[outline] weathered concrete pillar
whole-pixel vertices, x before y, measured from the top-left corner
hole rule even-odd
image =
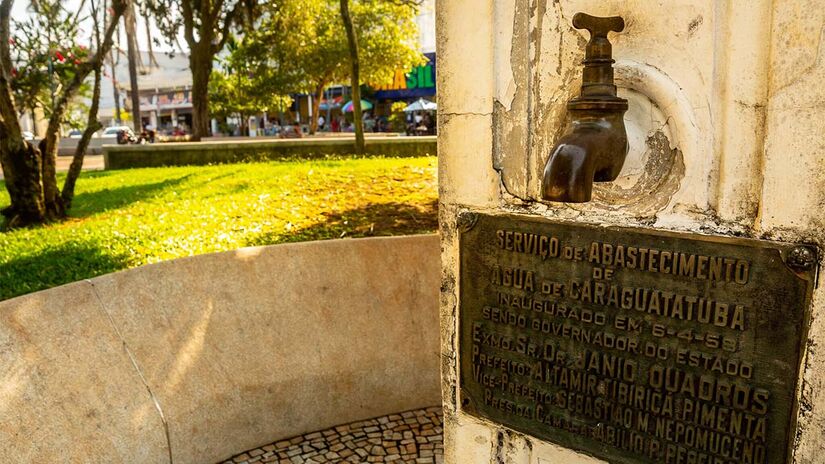
[[[583,421],[590,431],[564,431],[564,439],[554,440],[553,424],[529,425],[535,418],[517,418],[505,401],[533,408],[528,414],[536,415],[536,394],[501,393],[519,376],[477,378],[478,385],[490,379],[488,398],[462,393],[462,357],[472,356],[473,340],[462,346],[461,324],[472,324],[468,311],[482,312],[461,288],[477,282],[462,274],[460,236],[475,223],[463,224],[462,212],[504,217],[517,232],[523,226],[512,217],[552,224],[634,227],[647,234],[676,232],[686,240],[725,242],[724,237],[755,239],[765,242],[730,242],[751,249],[772,248],[786,261],[795,244],[806,244],[813,253],[825,246],[825,74],[825,3],[821,0],[732,2],[701,0],[599,2],[584,0],[448,0],[437,2],[440,219],[442,239],[442,390],[445,408],[445,450],[447,463],[686,463],[703,453],[720,462],[825,463],[825,352],[816,348],[825,344],[825,289],[814,287],[812,268],[799,275],[808,297],[791,308],[778,298],[777,310],[795,312],[802,322],[790,332],[787,352],[765,354],[754,347],[770,335],[759,328],[749,287],[731,305],[741,304],[746,315],[740,341],[723,359],[755,364],[752,378],[707,372],[717,384],[737,383],[757,391],[764,365],[787,364],[790,379],[784,379],[792,394],[786,398],[765,386],[771,397],[768,414],[787,409],[787,435],[779,437],[771,427],[764,437],[745,434],[741,446],[771,446],[767,455],[744,456],[741,451],[714,452],[709,445],[687,444],[652,428],[643,434],[646,445],[655,441],[665,450],[647,456],[631,450],[616,451],[608,438],[575,440],[609,425],[609,421]],[[630,103],[625,119],[631,149],[617,181],[595,184],[591,203],[548,203],[541,199],[542,170],[567,118],[566,102],[579,94],[584,46],[590,35],[573,27],[572,18],[576,12],[625,18],[624,31],[610,34],[618,94]],[[671,354],[662,364],[676,366],[675,350],[684,349],[715,356],[723,351],[674,339]],[[695,283],[696,296],[730,297],[734,284]],[[510,327],[504,322],[488,319],[482,322],[508,335],[527,334],[534,341],[547,341],[548,336]],[[764,279],[796,285],[792,272],[765,271]],[[685,396],[674,395],[681,418],[666,427],[692,428],[684,416]],[[651,335],[656,318],[645,311],[639,331],[643,341]],[[691,432],[713,432],[735,438],[726,421],[716,429],[707,423]],[[734,414],[742,413],[719,396],[706,403]],[[504,373],[518,356],[504,353],[494,362]],[[522,289],[510,295],[541,299],[541,290]],[[499,255],[486,255],[483,265],[497,273]],[[564,269],[553,263],[534,265],[536,274]],[[725,330],[707,331],[697,322],[702,337],[725,336]],[[702,377],[703,369],[692,365],[682,371]],[[558,298],[572,308],[599,308]],[[768,269],[756,256],[749,263],[755,269]],[[482,304],[496,307],[495,291]],[[604,401],[606,383],[598,380],[597,388]],[[546,392],[557,397],[564,390],[557,385]],[[632,279],[635,274],[625,268],[615,272]],[[609,322],[618,312],[605,309]],[[759,420],[759,410],[746,420]]]

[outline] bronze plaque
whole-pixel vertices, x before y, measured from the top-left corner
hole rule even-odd
[[[796,414],[796,393],[801,351],[806,336],[808,307],[816,270],[815,248],[772,242],[626,228],[604,228],[513,216],[466,213],[460,217],[460,381],[462,410],[519,431],[614,463],[715,464],[780,464],[788,461]]]

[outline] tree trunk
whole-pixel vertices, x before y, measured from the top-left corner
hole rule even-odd
[[[97,49],[93,58],[79,65],[74,76],[57,97],[50,118],[45,138],[41,141],[39,150],[23,140],[19,122],[14,106],[10,82],[11,57],[9,50],[11,0],[0,0],[0,161],[5,177],[5,184],[11,199],[11,206],[3,210],[2,214],[8,218],[6,227],[10,228],[45,222],[51,219],[62,217],[64,213],[63,202],[57,185],[56,172],[56,157],[60,126],[69,103],[91,71],[99,70],[112,44],[113,24],[107,26],[102,45]],[[116,23],[121,17],[126,6],[123,1],[113,1],[112,20]]]
[[[114,56],[112,49],[110,49],[109,54],[109,60],[111,71],[111,79],[112,83],[113,93],[115,108],[115,112],[114,119],[117,125],[122,125],[121,112],[121,106],[120,95],[116,71],[117,61],[115,61]]]
[[[134,7],[134,3],[130,0],[124,15],[124,20],[126,33],[129,75],[130,80],[131,98],[133,125],[136,134],[140,134],[142,128],[140,106],[140,99],[137,75],[138,53],[136,39],[136,27]]]
[[[60,98],[53,109],[49,121],[44,139],[40,142],[39,147],[42,158],[42,173],[43,195],[44,203],[46,210],[46,216],[49,220],[63,217],[65,212],[57,183],[56,172],[56,163],[60,133],[60,126],[68,106],[68,100]]]
[[[159,68],[160,66],[154,54],[152,40],[153,42],[150,25],[150,21],[147,15],[144,19],[148,50],[149,60],[148,64],[150,68],[154,66],[155,67]]]
[[[117,62],[115,59],[113,49],[116,47],[112,46],[109,50],[103,62],[103,68],[107,60],[108,60],[111,70],[111,78],[115,108],[114,120],[117,125],[122,125],[121,117],[120,96],[118,85],[116,70],[116,66],[119,61],[119,54]],[[116,25],[113,37],[113,42],[115,41],[120,42],[119,26]],[[104,0],[103,7],[103,11],[108,11],[108,0]],[[104,29],[108,26],[109,22],[108,17],[104,22]]]
[[[77,146],[62,190],[61,197],[63,201],[63,206],[66,211],[70,208],[74,195],[75,185],[81,171],[86,151],[94,133],[102,127],[98,119],[98,115],[101,89],[101,67],[97,67],[94,73],[94,83],[92,100],[87,120],[87,125]]]
[[[31,107],[29,113],[30,111],[30,116],[32,124],[32,131],[31,131],[35,138],[39,136],[37,128],[36,109],[35,107]]]
[[[209,135],[208,87],[209,79],[212,68],[212,54],[209,48],[212,44],[206,43],[204,47],[203,40],[197,47],[193,47],[190,53],[190,68],[192,73],[193,83],[190,94],[190,99],[193,105],[192,132],[191,140],[198,141]]]
[[[116,76],[116,66],[113,60],[111,63],[112,77],[113,94],[115,107],[115,112],[114,119],[117,126],[122,124],[121,114],[120,95],[118,87],[118,82]]]
[[[0,161],[5,177],[4,181],[12,204],[1,212],[6,218],[5,228],[23,227],[44,222],[46,218],[46,212],[43,197],[43,191],[41,181],[41,154],[35,146],[21,139],[15,141],[6,136],[7,132],[4,125],[0,130]]]
[[[355,142],[357,155],[363,155],[365,146],[363,129],[362,116],[360,84],[360,70],[358,46],[349,9],[349,0],[340,0],[341,17],[345,27],[349,48],[351,67],[351,78],[352,94],[353,112],[356,138]]]
[[[313,115],[310,122],[310,134],[314,134],[319,130],[318,123],[318,117],[320,117],[320,104],[324,94],[324,90],[326,86],[326,82],[321,82],[316,86],[311,111]],[[327,120],[327,124],[329,123]]]
[[[11,84],[11,70],[13,66],[10,51],[10,39],[11,35],[10,20],[13,0],[1,0],[0,5],[0,162],[4,175],[4,183],[11,201],[11,205],[1,211],[7,219],[4,227],[11,228],[43,222],[46,216],[41,179],[41,171],[42,161],[40,152],[31,144],[23,139],[18,113],[15,107]]]

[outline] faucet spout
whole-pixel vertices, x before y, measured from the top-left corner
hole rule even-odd
[[[628,107],[627,100],[617,97],[613,77],[612,48],[606,34],[611,31],[619,32],[625,27],[622,17],[598,18],[578,12],[573,19],[573,25],[577,28],[590,30],[591,36],[586,48],[581,94],[568,102],[567,108],[570,115],[570,122],[552,150],[544,169],[541,189],[543,200],[564,202],[587,202],[592,199],[592,182],[613,181],[618,177],[628,151],[628,142],[623,116]]]
[[[627,151],[627,138],[623,118],[623,112],[613,112],[600,115],[574,115],[566,131],[555,144],[544,170],[542,182],[542,194],[544,199],[552,201],[578,203],[591,201],[592,196],[592,185],[594,181],[603,182],[615,180],[620,173]]]

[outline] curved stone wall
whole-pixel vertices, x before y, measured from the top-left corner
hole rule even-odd
[[[313,242],[244,249],[159,263],[0,302],[0,457],[3,462],[142,462],[209,463],[267,442],[334,425],[440,403],[438,337],[439,245],[437,235]]]

